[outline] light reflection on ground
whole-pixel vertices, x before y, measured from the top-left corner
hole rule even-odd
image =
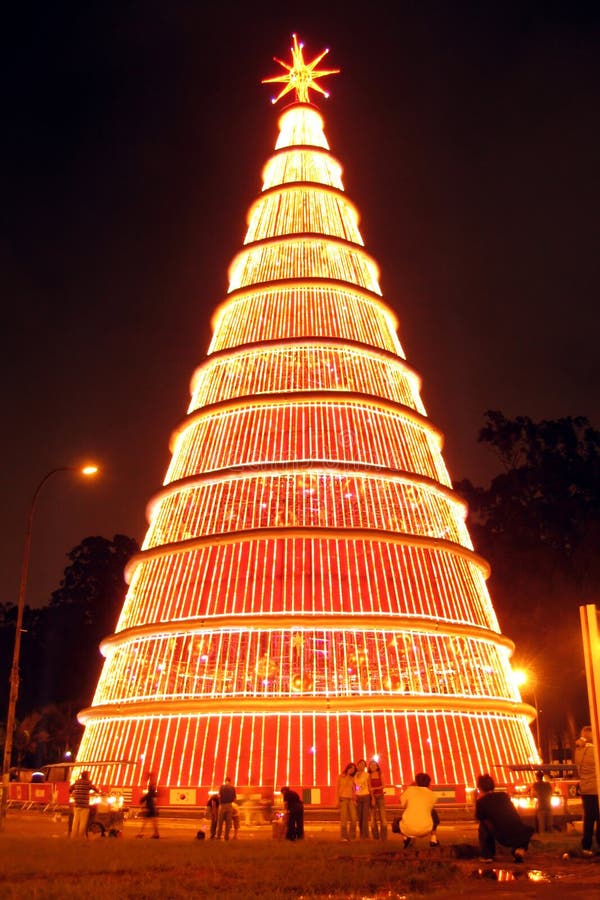
[[[473,878],[499,881],[497,882],[527,881],[535,883],[551,883],[567,876],[556,874],[552,874],[539,869],[517,869],[517,870],[493,867],[491,868],[479,868],[473,871],[472,876]]]

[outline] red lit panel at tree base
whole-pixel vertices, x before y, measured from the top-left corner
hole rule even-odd
[[[86,739],[101,747],[119,744],[128,750],[123,754],[138,760],[135,765],[110,768],[100,776],[107,783],[136,783],[140,766],[162,772],[162,784],[199,787],[208,791],[218,787],[227,775],[239,786],[255,786],[276,791],[283,784],[321,787],[324,801],[330,788],[332,804],[338,772],[351,760],[377,756],[385,762],[387,783],[400,786],[405,783],[409,772],[428,771],[436,784],[474,784],[477,776],[495,760],[506,764],[493,769],[494,777],[500,783],[512,780],[507,765],[518,762],[529,749],[528,744],[518,745],[518,732],[511,717],[422,712],[400,714],[390,709],[376,714],[369,712],[270,715],[252,714],[200,716],[170,716],[97,722],[87,727]],[[515,748],[512,754],[506,748]]]

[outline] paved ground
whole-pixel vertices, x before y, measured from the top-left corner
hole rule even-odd
[[[54,815],[33,810],[25,811],[8,809],[6,825],[6,832],[14,836],[55,838],[67,836],[68,828],[68,820],[66,815]],[[194,839],[199,829],[209,832],[209,825],[205,818],[194,816],[163,815],[159,819],[161,836],[178,840]],[[477,843],[475,822],[465,821],[446,824],[442,823],[439,828],[440,841],[447,846],[451,843],[462,842]],[[311,821],[307,819],[305,823],[306,838],[334,841],[339,841],[339,826],[337,822]],[[272,828],[270,824],[246,824],[242,818],[239,835],[239,840],[272,840]],[[124,820],[122,827],[123,837],[127,839],[135,836],[140,830],[143,819],[132,816]],[[392,834],[390,825],[388,843],[398,843],[398,836]],[[147,824],[145,831],[149,836],[150,830]]]

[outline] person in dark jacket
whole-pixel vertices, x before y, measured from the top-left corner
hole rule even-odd
[[[147,821],[151,821],[153,830],[152,838],[156,839],[160,838],[158,826],[158,809],[157,805],[158,793],[156,777],[151,771],[148,775],[148,780],[146,792],[142,796],[140,801],[142,808],[142,823],[140,831],[136,837],[140,838],[143,837]]]
[[[210,793],[207,801],[206,816],[210,822],[210,839],[216,839],[218,819],[220,800],[219,802],[219,793]]]
[[[219,811],[218,816],[217,839],[220,839],[223,833],[223,825],[224,827],[224,839],[229,841],[229,836],[233,821],[233,804],[236,800],[236,792],[230,778],[227,777],[219,790]]]
[[[304,805],[298,793],[292,790],[287,785],[281,788],[282,795],[287,814],[287,818],[286,839],[292,841],[303,839],[304,835]]]
[[[522,862],[529,845],[534,829],[523,822],[506,792],[496,791],[494,781],[488,773],[478,777],[477,786],[480,795],[476,802],[475,816],[479,823],[480,860],[487,862],[493,861],[497,842],[511,849],[515,862]]]

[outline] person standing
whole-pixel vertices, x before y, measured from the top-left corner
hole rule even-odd
[[[87,837],[87,827],[89,818],[90,806],[90,793],[98,793],[97,789],[90,780],[90,771],[84,770],[76,781],[69,787],[69,793],[73,795],[74,806],[73,813],[73,819],[70,833],[70,837],[74,839]]]
[[[206,816],[210,823],[210,839],[215,839],[217,831],[219,808],[220,801],[219,800],[219,794],[216,792],[208,795],[206,811]]]
[[[408,848],[416,837],[423,837],[429,835],[430,847],[436,847],[438,843],[436,832],[439,821],[439,817],[434,807],[437,798],[429,786],[431,782],[430,776],[426,773],[416,773],[414,783],[407,788],[400,797],[400,806],[403,811],[399,824],[400,832],[404,839],[404,849]]]
[[[357,770],[354,763],[349,763],[338,777],[337,788],[338,805],[340,810],[340,837],[342,841],[354,840],[356,836],[357,815],[355,793],[356,795],[354,778]]]
[[[582,728],[580,738],[576,741],[575,748],[574,761],[577,767],[580,785],[580,793],[583,806],[583,831],[581,844],[583,855],[589,857],[593,855],[592,844],[595,830],[597,848],[600,848],[600,815],[598,795],[598,788],[592,728],[588,725]]]
[[[361,841],[370,837],[369,826],[371,815],[371,793],[369,787],[369,778],[366,760],[360,758],[356,765],[357,770],[354,779],[356,787],[356,798],[359,833]]]
[[[541,770],[536,773],[536,780],[531,787],[531,795],[536,801],[536,828],[538,833],[545,832],[551,832],[553,828],[552,791],[552,787],[549,782],[544,780],[544,774]]]
[[[297,792],[291,790],[287,785],[281,788],[282,795],[287,814],[286,839],[292,841],[300,840],[304,838],[304,807],[303,802]]]
[[[223,832],[223,824],[224,826],[224,839],[229,841],[229,836],[233,820],[233,804],[236,800],[236,792],[228,776],[219,790],[219,805],[217,835],[217,839],[221,839]]]
[[[141,799],[141,804],[145,809],[143,816],[141,828],[137,836],[139,838],[143,837],[147,821],[151,821],[153,831],[152,838],[156,839],[160,838],[158,826],[158,808],[157,806],[158,792],[156,781],[156,776],[151,771],[148,775],[148,781],[147,788]]]
[[[479,823],[480,860],[486,862],[493,862],[497,842],[512,849],[513,859],[518,863],[522,862],[529,845],[534,829],[524,823],[505,791],[495,791],[495,783],[489,774],[479,775],[477,782],[477,787],[480,795],[476,801],[475,816]]]
[[[369,788],[371,796],[372,828],[373,838],[387,840],[387,819],[386,814],[384,786],[380,767],[377,760],[371,760],[368,766],[368,776]]]

